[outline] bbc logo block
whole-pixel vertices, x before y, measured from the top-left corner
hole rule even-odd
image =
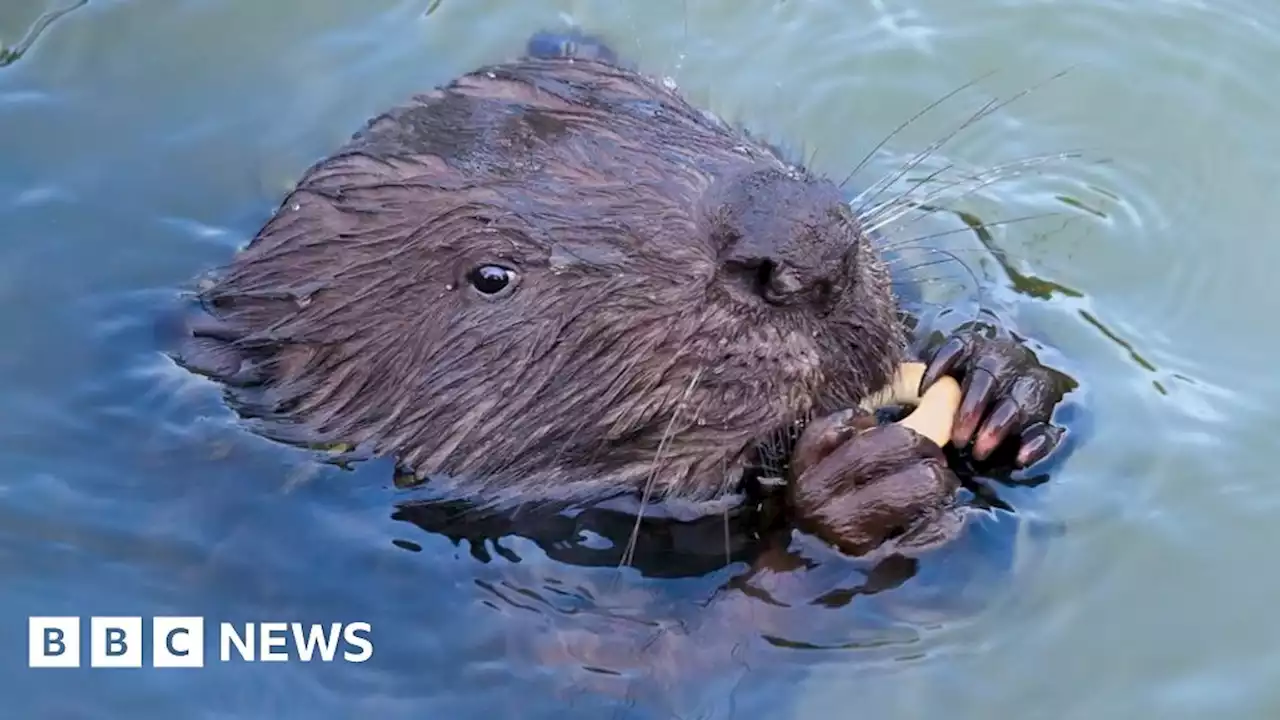
[[[142,668],[144,646],[143,617],[89,617],[87,642],[81,635],[82,622],[80,617],[29,617],[29,668],[80,668],[82,645],[88,644],[90,668]],[[151,624],[151,664],[155,667],[204,667],[204,620],[200,617],[154,617]]]
[[[71,668],[80,666],[80,617],[29,617],[29,666],[48,668]]]
[[[142,667],[142,617],[91,617],[90,622],[90,663],[92,667],[137,668]]]
[[[152,646],[152,663],[153,667],[178,668],[199,668],[204,666],[204,620],[200,617],[157,617],[153,619]]]

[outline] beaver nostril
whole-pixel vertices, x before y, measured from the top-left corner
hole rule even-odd
[[[797,269],[785,262],[766,259],[760,262],[756,270],[756,289],[759,295],[769,303],[779,305],[793,303],[805,291],[805,283],[801,274]]]
[[[773,276],[775,264],[769,260],[763,260],[756,268],[754,280],[755,289],[762,297],[766,295]]]

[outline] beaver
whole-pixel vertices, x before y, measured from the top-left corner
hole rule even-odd
[[[312,165],[250,242],[195,291],[176,361],[223,384],[230,404],[262,435],[292,443],[353,446],[369,456],[392,456],[405,472],[479,512],[638,501],[639,510],[661,504],[690,517],[723,512],[778,477],[796,525],[851,554],[930,547],[955,535],[963,510],[953,501],[959,484],[937,443],[906,427],[875,423],[854,407],[889,381],[911,347],[885,261],[837,182],[788,159],[777,147],[686,102],[677,90],[618,61],[606,43],[577,32],[535,34],[519,58],[477,68],[372,118],[339,149]],[[1010,329],[966,326],[928,355],[921,391],[947,375],[963,383],[952,443],[980,461],[1009,446],[1021,467],[1043,460],[1059,445],[1065,431],[1050,418],[1064,391],[1061,381]]]

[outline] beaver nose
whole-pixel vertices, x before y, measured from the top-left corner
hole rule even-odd
[[[775,306],[787,306],[804,302],[822,304],[830,300],[834,277],[840,273],[853,247],[850,239],[851,225],[847,223],[844,214],[847,210],[837,188],[827,183],[766,169],[726,178],[713,194],[715,205],[715,234],[724,271],[740,288],[745,284],[754,295]]]

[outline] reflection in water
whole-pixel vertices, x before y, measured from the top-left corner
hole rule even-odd
[[[1157,372],[1157,368],[1139,354],[1129,342],[1120,337],[1113,331],[1104,326],[1097,318],[1087,311],[1081,310],[1078,312],[1081,318],[1094,327],[1107,338],[1125,350],[1133,361],[1140,367],[1150,372]]]
[[[1077,198],[1065,195],[1057,195],[1056,197],[1059,201],[1068,206],[1091,214],[1100,219],[1104,220],[1108,218],[1107,214],[1103,210],[1092,207],[1081,200]],[[1096,187],[1092,189],[1098,190]]]
[[[1029,297],[1044,300],[1052,299],[1055,292],[1069,298],[1080,298],[1084,296],[1081,292],[1052,281],[1024,274],[1016,269],[1006,253],[996,243],[986,223],[971,212],[958,211],[954,213],[973,231],[975,236],[990,253],[1010,280],[1012,289]]]
[[[69,4],[62,8],[47,11],[40,15],[16,44],[6,48],[0,37],[0,69],[19,60],[35,43],[46,30],[56,21],[66,15],[88,4],[88,0],[69,0]]]
[[[1040,300],[1052,300],[1055,294],[1072,299],[1084,299],[1084,293],[1059,283],[1022,272],[1015,268],[1007,253],[1001,249],[989,230],[994,223],[987,223],[971,212],[950,210],[939,207],[927,207],[928,212],[944,212],[952,214],[961,220],[998,264],[1008,279],[1010,288],[1014,291],[1028,297]],[[1096,329],[1108,340],[1122,348],[1137,366],[1149,372],[1156,373],[1160,370],[1140,353],[1133,344],[1105,325],[1090,310],[1078,309],[1077,314],[1090,326]],[[1103,219],[1107,216],[1100,211],[1085,206],[1083,202],[1063,196],[1058,197],[1065,203]],[[1152,384],[1156,391],[1165,396],[1168,392],[1159,380],[1153,380]],[[958,263],[964,263],[960,258],[947,258]],[[1095,186],[1095,191],[1104,192]]]
[[[636,524],[633,513],[604,509],[476,523],[465,521],[466,511],[448,504],[412,503],[401,506],[395,518],[470,546],[470,555],[486,564],[502,564],[495,579],[477,579],[488,606],[501,614],[509,662],[556,669],[547,687],[563,692],[583,691],[633,699],[655,707],[684,707],[707,700],[706,688],[740,676],[744,668],[771,675],[799,665],[837,661],[834,653],[854,651],[887,658],[920,653],[917,623],[927,616],[933,623],[959,620],[983,607],[984,594],[966,598],[966,585],[978,578],[990,583],[1008,570],[1009,531],[978,520],[975,537],[940,557],[920,561],[894,555],[871,564],[844,557],[807,538],[787,532],[781,524],[762,534],[750,512],[695,522],[655,518],[644,521],[631,568],[618,570]],[[540,561],[521,572],[526,557],[508,546],[516,538],[528,538],[558,566],[550,568]],[[672,580],[690,582],[682,591]]]

